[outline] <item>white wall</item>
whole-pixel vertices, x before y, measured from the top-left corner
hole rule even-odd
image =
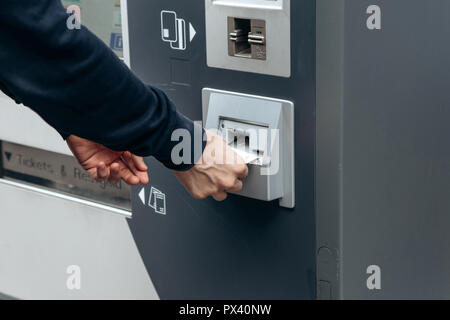
[[[43,121],[40,117],[28,108],[22,105],[18,105],[8,97],[0,92],[0,140],[2,140],[47,150],[54,152],[71,155],[70,151],[65,142],[57,132]]]

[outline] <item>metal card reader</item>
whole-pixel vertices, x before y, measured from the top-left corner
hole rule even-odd
[[[282,100],[205,88],[203,92],[203,115],[205,127],[218,133],[235,152],[242,157],[249,166],[249,174],[244,183],[243,190],[237,194],[247,197],[265,201],[279,200],[280,206],[291,208],[295,207],[294,140],[294,107],[293,102]]]
[[[262,125],[250,123],[246,123],[241,121],[224,118],[221,118],[219,125],[219,133],[229,146],[242,157],[247,164],[259,166],[266,166],[270,165],[270,159],[268,155],[266,133],[268,129],[267,125]]]

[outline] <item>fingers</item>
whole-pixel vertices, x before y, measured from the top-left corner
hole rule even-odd
[[[219,202],[226,200],[228,196],[228,192],[235,193],[239,192],[242,190],[243,186],[243,182],[240,180],[236,179],[235,183],[230,187],[230,184],[220,184],[219,191],[213,192],[210,191],[200,195],[195,196],[195,198],[200,199],[204,199],[210,196],[215,200]]]
[[[122,180],[129,185],[134,186],[134,185],[138,185],[140,183],[140,179],[135,175],[125,163],[121,161],[120,164],[119,174]]]
[[[238,154],[234,154],[236,155],[235,161],[231,166],[231,170],[238,178],[238,179],[244,180],[248,175],[249,170],[247,165],[242,157],[241,158]]]
[[[189,193],[197,199],[203,199],[211,195],[216,201],[224,201],[227,197],[227,192],[231,192],[236,193],[242,190],[243,186],[242,180],[246,178],[249,173],[249,169],[245,162],[222,138],[208,131],[208,141],[202,156],[202,160],[191,169],[182,174],[177,174],[178,179],[185,187]]]
[[[228,195],[227,192],[229,192],[236,193],[241,191],[243,187],[243,183],[241,180],[237,179],[236,180],[234,184],[231,188],[227,188],[223,191],[222,191],[212,194],[212,196],[216,201],[221,202],[227,199]]]
[[[140,183],[144,184],[148,184],[149,180],[148,174],[147,171],[148,167],[146,166],[144,161],[142,157],[138,157],[133,155],[129,152],[125,152],[122,157],[125,163],[133,174],[138,178]]]
[[[240,192],[242,190],[243,186],[243,182],[241,180],[237,179],[236,180],[236,181],[232,188],[229,188],[227,191],[234,193]]]
[[[131,154],[132,158],[133,161],[136,166],[137,169],[141,171],[145,171],[145,173],[148,169],[147,165],[146,165],[143,157],[141,157]]]
[[[109,176],[108,182],[113,185],[118,183],[120,180],[121,179],[120,174],[120,167],[119,163],[115,162],[117,163],[113,163],[110,168],[110,178]]]
[[[124,152],[114,151],[106,147],[94,142],[72,135],[67,139],[68,145],[81,166],[88,172],[92,179],[100,183],[106,181],[111,184],[117,184],[122,178],[127,184],[134,185],[141,183],[146,184],[150,181],[147,172],[148,168],[143,158],[133,155],[129,152]]]
[[[108,179],[110,175],[110,171],[108,167],[106,166],[104,162],[100,162],[98,166],[97,167],[95,180],[99,181],[100,182],[104,181]]]
[[[147,168],[142,158],[138,157],[134,157],[129,153],[124,153],[122,160],[113,163],[108,167],[104,162],[100,162],[97,167],[92,169],[88,171],[92,178],[99,182],[107,181],[111,184],[117,184],[121,180],[128,184],[134,186],[140,183],[145,184],[149,183],[149,179],[147,171],[142,171],[137,168],[138,166],[142,169]]]
[[[243,180],[246,178],[247,178],[249,171],[248,166],[245,164],[238,164],[234,166],[234,171],[236,175],[239,180]]]
[[[226,192],[222,191],[224,192],[220,192],[212,195],[212,196],[216,201],[221,202],[225,200],[226,200],[227,196],[228,196]]]

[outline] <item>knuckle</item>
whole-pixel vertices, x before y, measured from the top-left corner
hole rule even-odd
[[[200,194],[195,192],[191,194],[193,195],[192,196],[195,198],[193,199],[200,200]]]
[[[220,176],[217,180],[217,182],[216,186],[221,185],[219,186],[223,186],[225,184],[226,180],[225,178],[221,177]]]
[[[224,196],[222,196],[215,199],[217,202],[222,202],[226,200],[226,197]]]
[[[209,194],[207,193],[202,193],[200,197],[201,200],[203,200],[209,197]]]
[[[216,184],[214,185],[214,189],[218,189],[214,191],[216,191],[216,192],[220,191],[220,189],[224,188],[227,184],[228,183],[228,179],[224,177],[222,177],[218,179]]]
[[[242,164],[241,167],[242,172],[244,173],[248,172],[248,166],[246,164]]]
[[[195,199],[199,200],[203,200],[207,198],[209,196],[204,192],[195,192],[193,195]]]
[[[224,186],[226,189],[230,189],[234,187],[236,183],[236,179],[228,179],[224,185]]]
[[[219,185],[214,185],[211,189],[209,193],[209,195],[211,195],[219,193],[221,191],[221,187],[217,186]]]
[[[234,187],[235,192],[238,192],[242,190],[243,186],[243,184],[241,183],[236,183],[236,185]]]
[[[236,167],[236,171],[237,169],[238,173],[242,174],[246,173],[246,172],[248,169],[247,165],[243,164],[238,164]]]
[[[235,183],[235,178],[233,177],[223,177],[218,180],[218,182],[219,186],[216,186],[217,189],[216,192],[220,191],[220,189],[224,189],[228,189],[233,187]],[[220,188],[219,187],[220,185]]]

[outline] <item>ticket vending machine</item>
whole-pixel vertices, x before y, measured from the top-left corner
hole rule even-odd
[[[447,40],[450,29],[448,1],[314,0],[133,0],[126,3],[129,50],[124,54],[130,66],[144,81],[164,89],[180,110],[193,119],[201,120],[207,128],[217,130],[235,150],[251,161],[249,177],[244,182],[244,190],[220,204],[212,200],[198,201],[191,198],[170,173],[154,160],[149,159],[151,186],[132,191],[133,217],[128,223],[147,270],[160,297],[164,299],[317,299],[450,298],[450,239],[446,230],[450,223],[448,191],[450,180],[449,118],[450,44]],[[261,144],[250,134],[262,129],[278,129],[276,144],[269,137]],[[261,173],[276,160],[280,168],[273,176]]]
[[[315,1],[268,1],[264,0],[242,1],[127,1],[130,67],[140,78],[165,90],[179,110],[191,118],[202,122],[206,128],[218,130],[229,143],[236,140],[244,142],[233,146],[237,152],[251,160],[249,175],[240,194],[230,195],[228,200],[220,204],[211,199],[200,201],[191,198],[172,174],[156,161],[149,159],[151,186],[132,190],[133,218],[129,225],[148,271],[161,299],[312,299],[316,298],[314,169],[315,149]],[[164,214],[158,213],[155,192],[165,196],[160,202],[165,204]],[[267,128],[266,141],[261,141],[257,132]],[[275,163],[275,174],[262,174]]]

